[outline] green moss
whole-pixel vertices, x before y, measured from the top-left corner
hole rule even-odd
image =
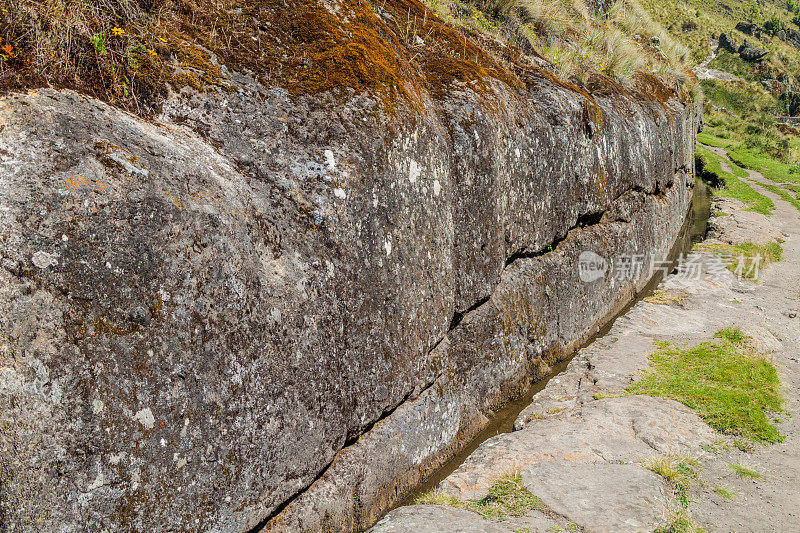
[[[779,390],[780,384],[776,369],[769,361],[747,352],[743,345],[725,340],[724,333],[722,342],[705,342],[691,348],[665,347],[650,356],[652,368],[642,374],[641,379],[628,387],[627,391],[632,394],[645,394],[674,399],[695,410],[711,427],[723,432],[744,436],[762,442],[776,443],[785,439],[768,420],[768,413],[780,411],[784,400]]]

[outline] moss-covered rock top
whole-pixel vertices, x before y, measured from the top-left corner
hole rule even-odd
[[[426,93],[438,93],[454,81],[481,86],[493,79],[519,90],[532,78],[545,77],[576,91],[608,93],[637,88],[639,97],[665,99],[673,93],[661,86],[677,73],[685,79],[686,72],[664,71],[666,56],[652,26],[647,30],[629,25],[630,14],[594,17],[580,1],[554,25],[541,26],[552,14],[534,10],[530,2],[435,2],[428,6],[416,0],[342,0],[333,4],[279,0],[244,1],[126,0],[110,3],[99,0],[82,1],[0,0],[0,92],[47,86],[76,89],[141,115],[153,114],[170,90],[188,87],[201,91],[233,91],[226,78],[229,71],[250,72],[266,87],[279,86],[296,96],[334,90],[373,92],[390,108],[399,99],[417,106],[423,103]]]

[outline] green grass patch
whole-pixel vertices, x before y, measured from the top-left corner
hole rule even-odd
[[[522,479],[520,474],[515,472],[503,475],[495,482],[484,497],[478,500],[465,501],[433,491],[422,495],[413,503],[418,504],[446,505],[476,512],[486,519],[504,520],[507,516],[516,517],[524,516],[529,511],[535,509],[548,512],[548,509],[539,498],[535,496],[522,485]]]
[[[681,506],[686,509],[689,507],[690,499],[689,500],[690,481],[698,476],[693,468],[697,466],[697,461],[687,456],[676,454],[666,454],[651,457],[644,461],[641,465],[661,476],[672,485],[673,491],[676,498]]]
[[[763,183],[761,185],[770,191],[779,196],[785,201],[789,203],[795,207],[800,212],[800,202],[797,198],[793,196],[786,190],[782,188],[775,185]]]
[[[800,183],[800,167],[779,160],[764,153],[758,152],[752,149],[743,148],[739,148],[728,152],[729,156],[734,163],[741,167],[757,171],[764,175],[765,178],[778,183]]]
[[[730,500],[735,499],[733,498],[737,495],[735,493],[723,487],[718,486],[713,489],[714,491],[715,492],[724,498]]]
[[[715,195],[737,199],[745,204],[747,210],[763,214],[769,216],[774,208],[774,204],[772,200],[755,190],[748,184],[740,179],[730,172],[724,171],[721,166],[722,158],[701,145],[697,145],[695,154],[697,170],[700,177],[714,185],[712,190]]]
[[[745,343],[747,339],[747,337],[740,328],[733,326],[729,326],[720,330],[714,334],[714,338],[722,339],[732,343],[741,345]]]
[[[652,368],[644,372],[639,380],[628,387],[627,392],[634,394],[644,394],[677,400],[695,410],[710,426],[719,431],[770,443],[781,442],[784,438],[768,418],[769,413],[780,411],[784,399],[780,392],[780,382],[775,367],[768,361],[747,352],[744,345],[727,340],[723,337],[719,342],[704,342],[691,348],[663,347],[649,357]]]
[[[743,478],[760,479],[764,476],[762,474],[740,464],[729,464],[729,467],[738,477]]]
[[[724,139],[710,133],[706,131],[698,133],[696,138],[698,142],[703,145],[722,148],[726,149],[730,147],[735,144],[735,143],[728,139]]]
[[[745,440],[738,439],[734,441],[734,446],[741,451],[747,453],[752,453],[754,449],[753,443],[749,441]]]
[[[728,269],[738,276],[750,279],[756,279],[760,271],[765,268],[771,263],[782,260],[783,250],[780,244],[775,242],[764,245],[759,245],[752,243],[745,243],[734,245],[717,243],[713,244],[699,244],[694,247],[695,250],[706,251],[718,254]]]

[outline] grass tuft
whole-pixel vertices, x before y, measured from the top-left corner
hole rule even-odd
[[[729,491],[731,490],[719,486],[714,488],[714,492],[715,492],[724,498],[730,500],[734,499],[736,495],[733,491]]]
[[[645,394],[677,400],[695,410],[710,426],[719,431],[749,438],[762,442],[774,443],[783,441],[784,437],[770,421],[768,413],[780,411],[784,399],[779,390],[780,384],[776,369],[770,362],[746,352],[746,347],[726,340],[720,342],[705,342],[691,348],[663,347],[649,357],[653,368],[642,374],[641,379],[628,387],[627,392],[634,394]]]
[[[694,468],[698,464],[696,460],[688,456],[677,454],[666,454],[651,457],[642,462],[643,466],[648,469],[661,476],[671,484],[676,498],[682,507],[688,508],[690,502],[689,497],[690,481],[698,476]]]
[[[761,479],[763,476],[762,474],[740,464],[730,464],[729,467],[735,474],[741,478]]]
[[[675,304],[682,307],[683,305],[690,295],[687,291],[681,290],[677,293],[672,292],[660,289],[656,289],[652,295],[644,298],[644,301],[655,304],[662,305],[668,305]]]
[[[703,529],[697,526],[689,513],[685,510],[680,511],[675,513],[668,524],[656,529],[653,533],[700,533],[704,531]]]
[[[720,453],[723,451],[729,450],[731,445],[729,441],[722,439],[717,439],[710,443],[701,443],[700,446],[704,451],[711,453]]]
[[[548,510],[540,499],[532,494],[522,483],[522,478],[518,471],[500,476],[489,490],[486,496],[478,500],[464,501],[454,497],[433,491],[422,495],[413,503],[418,504],[446,505],[468,510],[478,513],[484,518],[489,519],[504,520],[507,516],[516,517],[523,516],[532,509]]]

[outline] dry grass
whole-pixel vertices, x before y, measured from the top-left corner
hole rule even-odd
[[[661,454],[663,455],[653,456],[644,461],[641,465],[662,477],[671,484],[675,496],[679,503],[684,509],[688,508],[690,503],[689,492],[691,484],[691,480],[697,477],[695,469],[698,463],[695,459],[681,454]]]
[[[690,295],[686,290],[680,290],[679,292],[675,293],[660,289],[656,289],[652,295],[644,298],[645,301],[650,303],[662,305],[668,305],[675,304],[682,307],[683,305]]]
[[[516,42],[525,41],[523,48],[532,47],[553,63],[559,75],[585,84],[593,72],[600,73],[624,82],[632,79],[637,72],[645,72],[684,82],[689,79],[684,63],[689,59],[689,50],[671,38],[647,13],[635,0],[618,0],[605,16],[591,14],[586,3],[581,0],[484,0],[475,2],[477,7],[485,10],[499,20],[515,20],[525,32],[517,32]],[[446,0],[436,0],[436,5],[441,11],[447,4]]]
[[[29,86],[50,85],[79,89],[131,109],[142,111],[165,92],[164,84],[157,79],[164,77],[166,48],[158,37],[158,29],[154,24],[161,16],[161,7],[151,0],[0,0],[0,38],[6,49],[5,59],[0,62],[0,89],[15,89]]]
[[[444,86],[452,80],[466,81],[493,78],[520,85],[507,66],[515,61],[513,48],[491,45],[507,40],[532,56],[545,51],[562,76],[585,84],[594,73],[624,81],[634,79],[637,72],[655,73],[659,78],[680,78],[680,56],[671,52],[676,48],[653,22],[644,18],[635,0],[618,0],[622,6],[607,17],[591,16],[583,0],[425,0],[434,13],[412,0],[342,0],[338,14],[332,15],[321,3],[275,0],[0,0],[0,92],[45,86],[74,88],[140,114],[151,114],[171,88],[192,87],[197,90],[227,90],[221,67],[250,71],[266,85],[278,85],[298,95],[350,87],[358,91],[369,89],[384,93],[387,103],[407,95],[408,86]],[[660,36],[660,44],[653,44],[653,36]]]

